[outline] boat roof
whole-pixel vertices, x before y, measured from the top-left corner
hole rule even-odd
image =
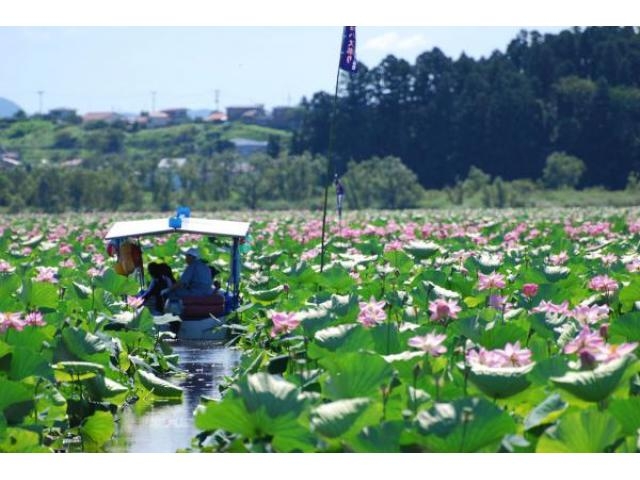
[[[244,237],[248,234],[249,226],[249,222],[244,222],[188,217],[181,218],[181,226],[176,228],[170,227],[170,217],[152,219],[125,221],[117,222],[111,227],[105,237],[106,240],[110,239],[161,234],[168,233],[190,233],[214,236]]]

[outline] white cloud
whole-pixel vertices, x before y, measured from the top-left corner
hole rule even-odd
[[[386,52],[400,50],[409,50],[422,48],[426,48],[429,43],[424,35],[420,34],[406,35],[404,36],[400,35],[396,32],[388,32],[369,39],[364,42],[363,49],[377,51]]]

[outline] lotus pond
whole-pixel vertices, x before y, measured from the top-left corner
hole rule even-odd
[[[188,376],[180,357],[186,353],[168,333],[159,333],[151,315],[130,298],[140,287],[134,279],[116,275],[102,239],[113,217],[96,215],[4,217],[0,222],[0,452],[106,451],[116,443],[131,411],[143,419],[147,413],[178,405],[193,412],[193,437],[181,450],[199,452],[637,452],[640,448],[640,365],[636,358],[640,329],[640,209],[361,212],[348,214],[341,225],[330,219],[324,263],[321,271],[321,213],[245,214],[252,224],[243,259],[242,306],[229,321],[227,352],[234,352],[216,395],[204,390],[193,396],[180,387]],[[185,235],[143,241],[145,262],[163,258],[181,272],[180,248],[194,244],[226,275],[229,251],[211,239]]]

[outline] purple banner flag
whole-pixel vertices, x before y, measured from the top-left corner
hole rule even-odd
[[[340,58],[339,68],[354,74],[357,70],[356,51],[356,26],[345,26],[343,29],[343,34]]]

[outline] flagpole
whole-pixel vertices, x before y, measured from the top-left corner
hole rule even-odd
[[[326,218],[328,199],[328,192],[331,178],[332,154],[334,139],[334,130],[337,105],[337,100],[340,71],[340,65],[337,71],[332,115],[331,119],[328,152],[328,165],[326,182],[324,195],[322,229],[321,250],[321,261],[320,272],[323,272],[324,265],[325,243],[326,222]]]

